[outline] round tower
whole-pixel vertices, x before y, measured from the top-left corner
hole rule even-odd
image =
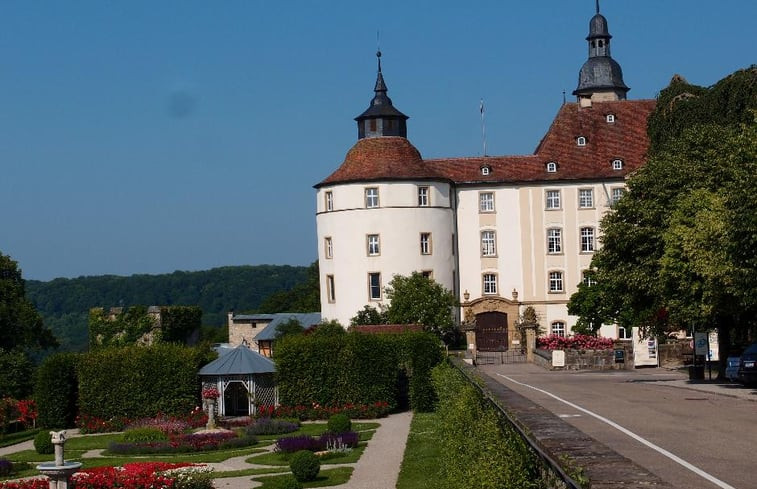
[[[377,308],[388,303],[384,289],[396,274],[408,275],[415,271],[425,273],[450,290],[454,290],[455,277],[453,196],[449,180],[438,175],[424,163],[420,153],[407,138],[407,116],[395,108],[389,97],[381,66],[381,53],[377,52],[378,69],[373,98],[367,110],[354,119],[358,126],[358,141],[348,152],[339,168],[317,185],[317,210],[316,215],[319,256],[322,318],[338,320],[344,327],[366,304]]]

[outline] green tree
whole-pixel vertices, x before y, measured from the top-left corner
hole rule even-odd
[[[21,271],[10,257],[0,253],[0,349],[8,351],[14,350],[45,349],[58,346],[57,340],[49,329],[44,326],[42,319],[31,302],[26,298],[25,285]]]
[[[579,316],[573,331],[576,334],[596,335],[603,323],[609,322],[611,315],[604,307],[606,303],[603,296],[603,288],[597,287],[595,275],[594,271],[588,271],[584,273],[588,280],[579,283],[577,292],[571,296],[568,305],[568,314]]]
[[[362,310],[358,311],[356,315],[350,319],[350,326],[365,325],[370,325],[387,324],[387,315],[385,310],[380,310],[369,305],[365,305]]]
[[[315,261],[308,267],[305,281],[297,284],[289,290],[282,291],[278,291],[266,297],[257,309],[259,313],[302,312],[309,312],[320,311],[320,296],[319,273],[318,261]]]
[[[33,384],[32,380],[34,371],[34,365],[25,352],[18,350],[8,352],[0,349],[0,399],[4,397],[10,397],[16,399],[25,399],[31,394]]]
[[[387,297],[391,302],[386,311],[387,322],[391,324],[418,324],[423,325],[425,330],[434,333],[446,342],[454,341],[455,329],[452,311],[458,304],[453,294],[440,284],[418,272],[414,272],[409,276],[395,275],[388,285],[385,290]]]
[[[570,303],[588,324],[610,319],[626,327],[641,326],[650,334],[660,334],[670,329],[690,328],[719,330],[720,358],[725,360],[732,338],[741,343],[757,334],[757,282],[757,263],[753,251],[757,245],[757,204],[754,190],[757,180],[757,69],[753,67],[733,74],[711,88],[689,87],[679,78],[660,94],[657,107],[649,122],[649,130],[652,147],[646,164],[629,178],[627,193],[602,220],[602,247],[594,256],[592,266],[596,269],[597,285],[578,291]]]
[[[302,335],[304,329],[302,325],[298,320],[294,318],[290,318],[290,319],[280,324],[276,328],[276,339],[280,339],[286,336],[297,335]]]
[[[345,328],[336,320],[330,320],[326,321],[323,321],[314,328],[312,330],[311,336],[326,336],[341,335],[346,334]]]

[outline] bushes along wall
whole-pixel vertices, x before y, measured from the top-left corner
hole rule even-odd
[[[348,403],[357,404],[369,404],[380,401],[388,402],[393,407],[397,406],[400,395],[398,380],[402,377],[400,371],[406,371],[409,381],[409,395],[411,408],[422,411],[432,409],[435,398],[430,381],[430,371],[442,358],[439,341],[435,336],[425,333],[410,333],[398,335],[374,335],[353,332],[345,335],[325,336],[293,336],[282,339],[277,347],[275,358],[280,401],[284,405],[292,406],[301,405],[309,406],[315,403],[325,406],[340,406]]]
[[[198,369],[212,358],[210,351],[170,344],[158,344],[148,347],[133,346],[98,350],[82,355],[79,365],[79,394],[81,414],[108,419],[115,416],[134,418],[153,416],[159,413],[167,415],[187,415],[196,404],[199,391]]]

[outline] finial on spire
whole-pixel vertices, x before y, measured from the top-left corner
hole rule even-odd
[[[376,55],[378,63],[378,71],[380,74],[382,70],[381,67],[381,58],[382,54],[380,50],[380,48],[376,53]]]
[[[377,50],[376,54],[378,63],[378,72],[381,73],[381,58],[382,54],[380,48],[380,32],[377,28]]]
[[[596,0],[596,13],[599,14],[600,12],[599,0]]]

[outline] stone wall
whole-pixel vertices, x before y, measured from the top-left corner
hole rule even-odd
[[[553,366],[552,357],[552,351],[540,349],[535,350],[534,359],[534,363],[548,370],[617,370],[630,369],[634,368],[633,359],[633,347],[627,342],[618,342],[612,350],[563,350],[565,353],[565,367],[557,367]],[[615,350],[624,350],[624,362],[620,363],[616,363],[615,358]]]

